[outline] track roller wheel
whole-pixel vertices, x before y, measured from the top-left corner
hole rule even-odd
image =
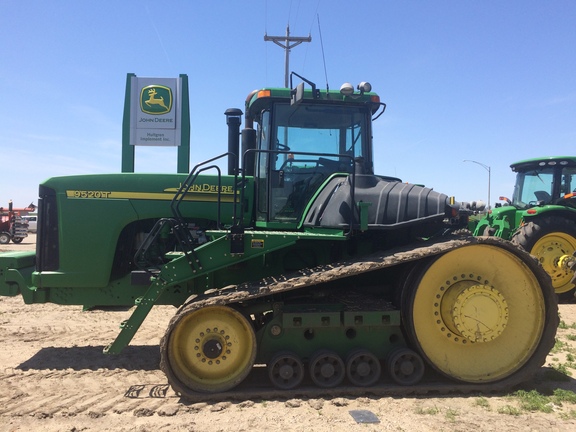
[[[345,368],[343,360],[334,352],[322,350],[313,355],[310,361],[309,368],[311,377],[314,383],[320,387],[328,388],[335,387],[341,383],[345,376]]]
[[[370,386],[375,384],[381,376],[381,367],[379,359],[369,351],[361,349],[351,352],[348,356],[346,362],[346,376],[351,383],[358,386]]]
[[[470,383],[483,383],[499,381],[516,374],[515,379],[530,375],[544,363],[546,356],[553,344],[558,319],[555,295],[546,274],[529,255],[508,243],[486,238],[478,244],[473,244],[452,250],[425,264],[417,265],[406,281],[406,292],[402,304],[402,315],[411,343],[431,366],[441,373],[453,379]]]
[[[304,375],[304,367],[302,362],[296,354],[289,352],[280,352],[274,356],[274,357],[268,365],[268,372],[270,380],[275,387],[285,390],[295,388],[302,382]]]
[[[424,376],[425,368],[422,358],[415,352],[407,348],[397,348],[390,353],[387,358],[387,367],[390,377],[397,383],[401,385],[413,385],[418,383]]]
[[[251,324],[240,312],[225,306],[210,306],[199,309],[182,310],[171,322],[161,345],[162,367],[174,389],[178,392],[185,394],[191,390],[198,392],[219,392],[229,390],[241,382],[250,372],[256,356],[256,342],[255,333]]]

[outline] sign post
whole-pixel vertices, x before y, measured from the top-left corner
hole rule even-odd
[[[178,146],[177,173],[189,173],[190,143],[190,121],[188,87],[187,75],[182,74],[177,78],[140,78],[129,72],[127,76],[123,122],[122,145],[122,172],[134,172],[135,146]]]

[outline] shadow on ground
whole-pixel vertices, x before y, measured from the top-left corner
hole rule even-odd
[[[121,354],[111,355],[103,353],[104,346],[66,347],[50,347],[42,349],[29,359],[16,367],[21,370],[63,370],[67,369],[80,370],[117,369],[150,371],[159,369],[160,358],[159,347],[155,346],[129,346],[124,349]]]

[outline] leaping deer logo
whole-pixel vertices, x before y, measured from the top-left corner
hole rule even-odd
[[[169,110],[169,108],[165,105],[164,100],[165,99],[161,96],[158,98],[156,98],[157,91],[153,88],[149,90],[148,91],[149,99],[143,102],[149,107],[153,105],[158,105],[167,110]]]
[[[150,115],[161,115],[169,113],[172,109],[173,97],[171,88],[161,85],[151,85],[141,88],[139,102],[141,111]]]

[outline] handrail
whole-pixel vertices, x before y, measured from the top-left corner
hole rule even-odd
[[[237,158],[236,154],[228,152],[195,165],[186,179],[180,186],[171,202],[170,206],[175,219],[180,223],[184,223],[184,218],[181,213],[179,207],[185,196],[188,191],[202,172],[213,169],[216,169],[218,174],[217,205],[217,225],[218,229],[222,229],[221,218],[221,170],[217,165],[203,166],[222,158],[227,157]],[[234,224],[236,221],[237,214],[236,209],[236,189],[238,174],[237,170],[234,175],[234,195],[233,218]]]

